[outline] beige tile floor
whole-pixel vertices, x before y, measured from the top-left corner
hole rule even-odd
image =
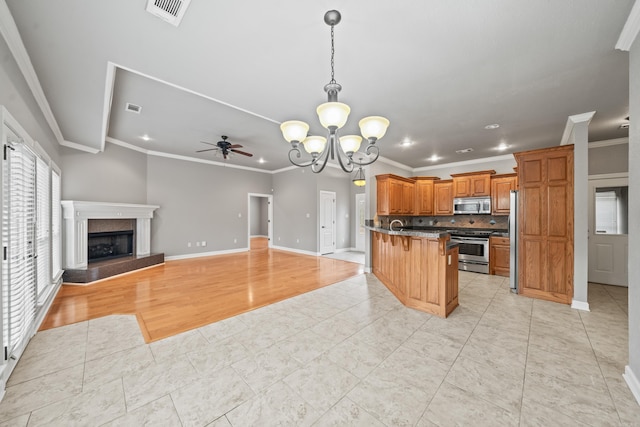
[[[640,409],[621,377],[627,358],[627,289],[593,284],[588,290],[592,312],[575,311],[566,306],[510,294],[506,278],[460,272],[460,306],[445,320],[403,307],[372,275],[363,275],[283,302],[146,345],[132,316],[112,316],[37,333],[9,381],[5,398],[0,404],[0,426],[250,426],[289,425],[381,426],[402,425],[431,426],[467,425],[476,426],[597,426],[640,425]]]

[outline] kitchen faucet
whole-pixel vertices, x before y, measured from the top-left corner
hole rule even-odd
[[[402,228],[404,226],[402,221],[398,219],[394,219],[390,224],[389,226],[389,230],[393,231],[393,224],[397,222],[399,223]]]

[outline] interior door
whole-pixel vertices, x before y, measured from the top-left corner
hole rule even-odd
[[[589,180],[589,261],[588,278],[589,282],[623,286],[628,286],[628,178]]]
[[[320,191],[320,228],[319,232],[320,240],[320,254],[322,255],[335,252],[336,247],[335,242],[335,227],[336,207],[335,202],[336,196],[335,192],[324,191]]]
[[[355,228],[356,232],[355,241],[355,250],[365,252],[365,236],[366,230],[364,226],[365,224],[365,193],[356,194],[356,203]]]

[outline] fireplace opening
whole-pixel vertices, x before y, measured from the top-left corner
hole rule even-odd
[[[88,262],[100,261],[133,255],[133,240],[134,230],[126,230],[124,231],[116,231],[88,233]]]

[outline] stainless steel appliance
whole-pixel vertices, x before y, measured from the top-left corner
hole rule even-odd
[[[518,191],[510,191],[510,206],[509,221],[510,253],[510,268],[509,272],[510,276],[510,288],[513,293],[518,293],[518,265],[517,261],[518,257],[518,224],[517,220],[518,212]]]
[[[451,237],[451,242],[457,243],[459,248],[459,261],[458,269],[461,270],[489,274],[489,236],[493,231],[475,230],[449,230]]]
[[[454,214],[491,214],[491,201],[490,197],[486,196],[487,197],[475,197],[455,198],[453,202]]]

